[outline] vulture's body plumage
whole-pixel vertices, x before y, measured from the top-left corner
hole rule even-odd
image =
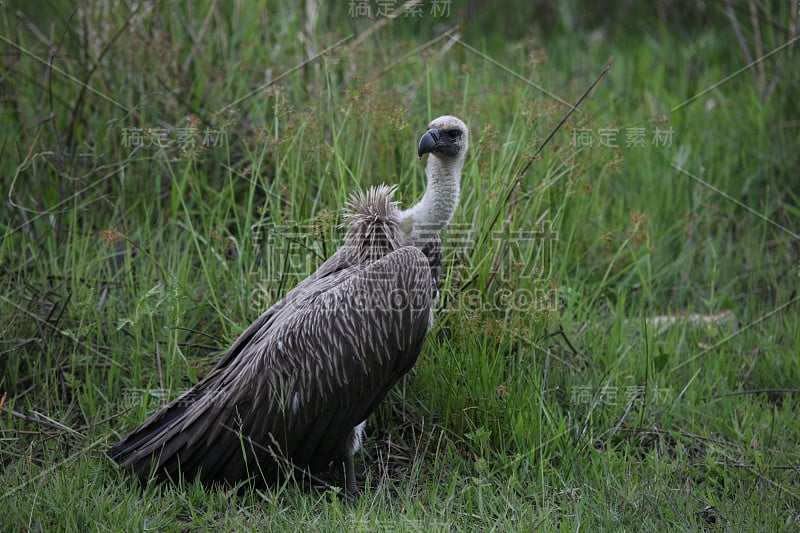
[[[282,472],[316,473],[326,471],[334,462],[343,465],[347,491],[355,491],[353,455],[360,447],[365,421],[393,386],[415,364],[432,321],[432,307],[436,299],[441,257],[439,231],[449,223],[458,201],[461,168],[468,145],[468,129],[459,119],[447,115],[433,121],[419,143],[418,154],[430,153],[426,169],[429,184],[421,202],[402,212],[393,200],[394,187],[378,186],[351,197],[344,220],[348,228],[344,244],[312,274],[266,311],[236,340],[213,370],[193,388],[157,412],[110,450],[110,457],[145,482],[152,474],[161,479],[198,478],[205,483],[221,482],[234,484],[247,480],[259,486],[273,483]]]

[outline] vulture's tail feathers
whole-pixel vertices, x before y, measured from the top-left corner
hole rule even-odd
[[[168,467],[171,459],[181,447],[185,445],[189,435],[176,429],[182,426],[187,413],[187,406],[182,403],[179,398],[163,409],[157,412],[138,428],[109,450],[108,455],[123,468],[131,469],[142,482],[146,481],[154,468],[159,478],[172,473]]]
[[[109,450],[108,455],[123,468],[132,470],[142,482],[146,482],[154,472],[157,478],[177,480],[179,476],[189,479],[200,478],[204,483],[223,482],[234,484],[248,478],[256,478],[259,485],[270,483],[277,475],[279,459],[275,452],[280,446],[270,446],[265,442],[266,420],[270,420],[272,434],[285,436],[287,430],[284,418],[253,408],[250,398],[233,398],[225,396],[214,386],[201,382],[198,386],[157,412],[124,439]]]
[[[207,443],[226,439],[218,439],[216,423],[220,422],[221,404],[209,401],[208,397],[190,393],[180,397],[153,415],[138,428],[109,450],[108,455],[123,468],[131,469],[141,481],[146,481],[154,470],[158,478],[176,477],[180,473],[189,478],[193,477],[207,464],[211,464],[212,458],[206,454],[208,448]],[[203,453],[194,453],[202,449]]]

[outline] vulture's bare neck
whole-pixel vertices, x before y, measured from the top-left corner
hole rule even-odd
[[[408,209],[400,212],[401,229],[418,245],[427,241],[448,225],[456,209],[459,199],[461,171],[463,166],[463,158],[441,158],[431,154],[428,159],[426,168],[427,182],[427,188],[420,202]]]

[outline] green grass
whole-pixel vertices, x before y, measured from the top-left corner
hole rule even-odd
[[[765,73],[780,73],[768,99],[749,70],[688,102],[746,64],[725,18],[687,35],[654,19],[646,32],[529,31],[517,38],[518,20],[505,36],[502,19],[481,28],[459,3],[448,18],[396,19],[361,41],[380,19],[352,19],[344,2],[321,6],[316,20],[303,8],[206,2],[199,8],[162,6],[138,11],[53,7],[49,16],[0,8],[3,42],[0,189],[0,431],[2,530],[412,530],[794,530],[800,520],[800,482],[798,259],[798,75],[794,48],[765,60]],[[383,182],[396,183],[405,206],[424,191],[424,165],[415,158],[415,145],[430,118],[456,114],[472,128],[459,211],[444,238],[447,246],[442,308],[417,365],[375,415],[361,462],[369,470],[363,497],[350,506],[327,492],[308,492],[290,483],[266,492],[240,492],[191,484],[140,487],[106,459],[104,451],[160,405],[198,381],[249,323],[332,253],[341,241],[340,209],[350,191]],[[553,97],[573,102],[613,55],[612,71],[535,161],[508,203],[503,203],[517,173],[568,108]],[[647,318],[726,312],[731,319],[719,324],[659,327]],[[761,24],[762,54],[784,43],[778,24]],[[464,21],[464,46],[434,37]],[[601,131],[617,132],[616,147],[601,144]],[[625,141],[638,131],[646,136],[641,147]],[[591,147],[575,141],[582,131],[593,140]],[[323,57],[315,54],[354,33]],[[147,146],[135,146],[130,135],[139,133]],[[150,144],[161,133],[171,144]],[[653,143],[656,129],[670,136]],[[774,20],[787,20],[783,5]]]

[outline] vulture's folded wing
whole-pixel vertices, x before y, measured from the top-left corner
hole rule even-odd
[[[143,480],[153,472],[160,477],[199,477],[203,482],[224,481],[231,483],[250,478],[260,484],[274,481],[282,465],[316,472],[344,454],[353,427],[369,416],[396,381],[414,365],[430,323],[432,287],[431,269],[427,257],[411,245],[392,252],[366,266],[359,265],[322,269],[291,291],[244,332],[213,371],[188,392],[149,418],[146,422],[108,452],[121,466],[132,469]]]

